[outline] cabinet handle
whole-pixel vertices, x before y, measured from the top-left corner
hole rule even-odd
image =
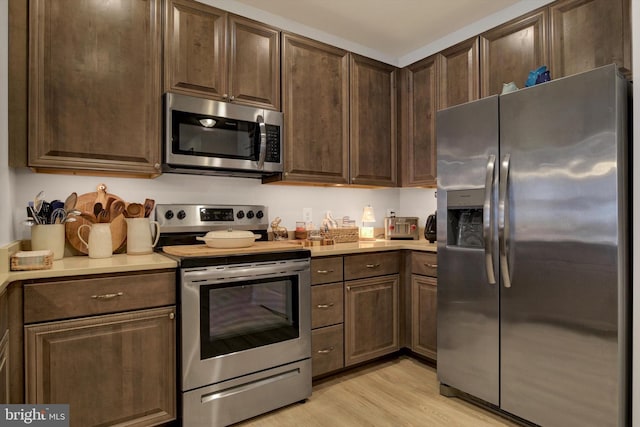
[[[225,93],[225,94],[222,95],[223,99],[226,100],[228,99],[229,95]]]
[[[439,265],[435,264],[424,263],[425,266],[431,268],[437,268],[437,266]]]
[[[381,264],[366,264],[366,268],[372,269],[377,268],[381,266]]]
[[[173,320],[174,318],[175,320],[175,315],[172,311],[169,315],[169,319]]]
[[[332,273],[335,271],[333,270],[317,270],[317,273],[320,274],[327,274]]]
[[[92,299],[105,300],[114,298],[123,295],[123,292],[120,292],[116,293],[107,294],[97,295],[92,295],[91,297]]]
[[[320,350],[317,351],[318,354],[327,354],[333,351],[334,349],[334,347],[329,347],[328,349],[324,349]]]
[[[350,285],[349,287],[348,285],[346,288],[347,291],[350,291],[351,289]]]
[[[234,101],[235,99],[235,97],[234,96],[230,96],[229,99],[230,101]]]
[[[316,307],[320,309],[326,309],[330,308],[334,306],[334,303],[331,303],[327,304],[318,304]]]

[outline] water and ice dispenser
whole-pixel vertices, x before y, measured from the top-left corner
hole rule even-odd
[[[484,248],[483,231],[483,218],[484,188],[479,189],[459,190],[451,190],[447,192],[447,245],[469,248]]]

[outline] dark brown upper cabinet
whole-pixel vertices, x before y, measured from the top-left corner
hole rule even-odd
[[[442,109],[461,104],[478,99],[480,95],[479,52],[479,38],[475,37],[445,50],[438,54],[439,69],[439,104],[438,109]]]
[[[283,181],[323,184],[349,184],[349,55],[347,51],[297,35],[283,33],[283,53],[282,66],[284,129],[284,171],[282,175]]]
[[[529,72],[536,69],[542,65],[549,65],[549,59],[546,32],[548,16],[548,9],[544,8],[533,12],[499,26],[481,35],[480,40],[481,57],[480,61],[481,89],[481,96],[484,97],[501,93],[503,84],[513,82],[520,88],[524,88]]]
[[[550,39],[551,59],[550,68],[552,78],[556,78],[571,75],[612,63],[616,63],[627,78],[631,78],[630,8],[629,0],[564,0],[550,4]]]
[[[30,5],[29,130],[29,166],[38,169],[69,169],[151,175],[159,173],[160,152],[161,86],[161,9],[157,0],[135,0],[123,2],[79,2],[67,8],[68,2],[56,0],[32,0]]]
[[[214,8],[192,0],[169,0],[167,4],[165,38],[165,90],[197,96],[278,110],[280,109],[280,32],[276,28]]]
[[[350,168],[351,184],[360,185],[394,187],[397,183],[397,91],[396,84],[397,68],[356,54],[351,54],[350,67],[351,82],[350,87]]]
[[[406,187],[415,186],[436,187],[436,151],[435,114],[438,103],[438,55],[434,55],[417,62],[402,69],[400,103],[400,138],[401,144],[399,169],[400,173],[401,185]]]

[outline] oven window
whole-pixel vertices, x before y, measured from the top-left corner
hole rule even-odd
[[[297,275],[269,279],[246,281],[220,286],[213,285],[200,287],[201,323],[200,327],[201,343],[201,358],[204,359],[284,341],[299,337],[298,282]]]
[[[174,110],[172,114],[173,154],[239,159],[256,161],[259,152],[260,136],[257,123],[199,114],[189,113]]]

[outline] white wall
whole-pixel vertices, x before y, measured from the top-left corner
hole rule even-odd
[[[13,172],[8,167],[8,112],[7,114],[8,103],[8,0],[0,0],[0,246],[1,246],[13,240],[12,233],[12,218],[11,211],[14,204],[13,195]]]
[[[146,198],[152,198],[158,203],[262,204],[269,208],[269,218],[282,217],[282,225],[293,230],[296,220],[302,220],[302,208],[312,208],[314,223],[319,225],[326,211],[330,210],[335,218],[347,216],[360,221],[363,207],[370,204],[374,209],[376,216],[376,227],[382,227],[387,208],[395,210],[397,215],[418,216],[422,225],[426,220],[426,216],[435,210],[434,189],[362,189],[273,185],[263,185],[256,179],[214,177],[193,175],[165,174],[155,179],[107,178],[44,174],[36,174],[25,168],[16,170],[15,205],[13,212],[13,227],[15,238],[28,238],[28,229],[22,225],[25,215],[25,206],[39,191],[44,190],[46,200],[63,199],[74,190],[79,194],[94,192],[98,184],[105,183],[109,192],[129,201],[142,201]]]

